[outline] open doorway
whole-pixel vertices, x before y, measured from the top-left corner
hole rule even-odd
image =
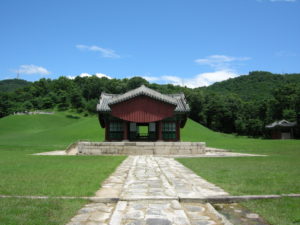
[[[131,122],[129,128],[129,140],[132,141],[153,141],[157,140],[156,129],[156,124],[155,122],[147,123],[135,123]]]
[[[147,123],[148,124],[140,123],[142,124],[137,124],[137,131],[138,139],[143,140],[148,140],[149,136],[149,124]]]

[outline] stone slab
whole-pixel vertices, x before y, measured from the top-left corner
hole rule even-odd
[[[72,149],[77,149],[77,154],[80,155],[141,155],[178,155],[178,154],[182,155],[205,154],[205,142],[78,142],[72,145]],[[71,152],[68,148],[66,153]]]

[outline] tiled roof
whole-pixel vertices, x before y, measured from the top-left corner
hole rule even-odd
[[[107,104],[111,105],[128,100],[137,96],[144,95],[170,104],[176,105],[177,104],[176,100],[171,97],[162,94],[158,92],[143,85],[140,87],[117,96],[111,99],[109,103]]]
[[[176,112],[189,112],[190,110],[190,108],[186,101],[185,97],[183,93],[179,93],[181,94],[169,94],[167,95],[175,99],[176,99],[177,103],[177,105],[175,109]]]
[[[133,90],[127,92],[123,94],[108,94],[103,92],[100,97],[100,100],[98,105],[97,106],[97,111],[102,112],[110,112],[111,110],[109,106],[117,103],[122,102],[135,97],[138,96],[143,95],[174,105],[176,105],[175,112],[189,112],[190,110],[189,106],[186,101],[184,94],[167,94],[169,95],[162,94],[158,92],[143,85],[142,86]]]
[[[282,120],[280,121],[276,121],[268,125],[266,125],[266,128],[270,128],[281,127],[293,127],[297,125],[297,122],[290,122],[286,120]]]

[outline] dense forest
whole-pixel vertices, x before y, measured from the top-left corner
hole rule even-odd
[[[0,92],[11,92],[17,89],[19,89],[27,86],[31,84],[32,83],[25,80],[17,79],[7,79],[9,80],[4,80],[0,81]]]
[[[96,105],[99,100],[100,92],[115,93],[122,93],[135,88],[143,84],[162,93],[174,93],[183,92],[186,96],[188,102],[191,108],[190,118],[216,131],[252,136],[266,136],[265,125],[275,121],[283,119],[300,122],[300,74],[288,74],[282,75],[261,71],[256,71],[243,76],[225,81],[216,83],[207,87],[196,88],[194,89],[169,84],[163,85],[151,83],[140,77],[136,77],[129,79],[115,79],[99,78],[95,76],[89,77],[77,77],[73,80],[63,77],[54,80],[46,79],[42,79],[32,83],[20,80],[0,80],[0,118],[16,112],[51,109],[64,111],[67,110],[73,110],[86,115],[95,113]],[[3,87],[3,81],[10,85],[9,91]],[[299,130],[295,132],[299,134]]]

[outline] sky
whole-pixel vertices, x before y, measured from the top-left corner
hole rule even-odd
[[[88,76],[92,74],[103,77],[122,79],[137,76],[143,77],[149,81],[162,84],[169,83],[191,87],[206,86],[216,82],[247,74],[251,71],[260,70],[283,74],[288,73],[300,73],[300,0],[125,0],[44,0],[0,0],[0,80],[18,78],[33,81],[43,78],[55,79],[62,75],[71,79],[77,76]]]

